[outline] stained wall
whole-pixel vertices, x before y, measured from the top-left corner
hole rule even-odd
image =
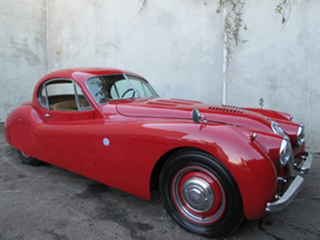
[[[279,15],[274,13],[275,1],[248,1],[245,10],[244,20],[248,25],[248,31],[241,36],[249,41],[239,46],[235,51],[229,69],[227,103],[243,106],[257,106],[261,96],[265,101],[265,107],[291,113],[295,121],[304,123],[306,127],[308,147],[320,150],[320,131],[319,127],[320,111],[320,57],[320,46],[319,42],[320,30],[320,19],[319,15],[320,1],[297,0],[292,2],[291,14],[287,14],[287,24],[283,26]]]
[[[40,0],[24,1],[1,1],[0,16],[0,28],[4,30],[0,37],[0,68],[1,72],[0,85],[1,92],[0,121],[4,121],[8,112],[23,102],[30,99],[34,84],[44,73],[63,68],[85,66],[113,67],[137,72],[147,78],[162,97],[188,98],[218,104],[222,104],[223,86],[222,82],[223,48],[223,15],[216,13],[219,1],[197,0],[147,0],[147,5],[143,7],[143,1],[137,0],[132,1],[124,0],[111,1],[101,0],[80,0],[74,1],[52,0]],[[320,31],[319,2],[314,0],[292,0],[291,14],[285,27],[281,23],[281,16],[276,14],[274,10],[279,0],[251,0],[246,2],[242,16],[247,25],[248,31],[240,30],[241,38],[248,41],[244,44],[240,44],[234,49],[227,73],[226,104],[241,106],[258,106],[258,102],[261,97],[265,99],[265,107],[292,113],[296,121],[306,123],[308,135],[308,145],[315,150],[320,150],[318,121],[320,114],[318,105],[320,101],[319,60],[320,51],[319,42]]]
[[[47,72],[47,64],[46,25],[46,5],[45,0],[30,0],[26,1],[18,0],[0,0],[0,7],[0,74],[0,122],[5,120],[8,113],[14,108],[22,103],[31,99],[34,86],[38,79]]]

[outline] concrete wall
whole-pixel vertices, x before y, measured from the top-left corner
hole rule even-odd
[[[142,0],[119,0],[115,1],[97,0],[88,0],[66,1],[62,0],[24,1],[5,1],[9,7],[0,10],[0,17],[11,22],[10,26],[0,23],[0,27],[6,31],[4,42],[11,48],[1,47],[5,54],[0,56],[2,74],[1,91],[6,91],[6,98],[0,96],[1,101],[7,101],[5,107],[0,106],[0,120],[4,120],[8,111],[15,107],[31,95],[33,85],[45,72],[68,67],[89,66],[109,66],[137,72],[149,80],[161,96],[167,98],[171,97],[193,99],[219,104],[222,100],[223,27],[222,14],[216,14],[218,0],[211,1],[205,0],[148,0],[145,8],[141,10]],[[239,106],[257,106],[260,97],[265,98],[265,107],[293,113],[296,121],[305,123],[308,131],[308,144],[313,150],[320,149],[319,130],[317,126],[320,113],[317,106],[320,99],[318,58],[320,51],[317,37],[320,32],[319,2],[315,0],[292,0],[292,13],[286,26],[282,30],[281,17],[273,12],[279,0],[249,0],[245,5],[243,17],[248,27],[248,32],[242,31],[242,39],[249,40],[244,45],[240,44],[234,51],[227,75],[227,103]],[[14,5],[19,5],[19,14],[12,13]],[[36,62],[29,59],[32,54],[38,57]],[[18,95],[12,90],[12,86],[18,89]],[[27,15],[24,19],[15,15]],[[48,10],[46,23],[46,5]],[[47,30],[48,39],[44,38]],[[48,54],[45,58],[47,44]],[[29,80],[21,80],[21,76]],[[27,21],[29,29],[26,31]]]
[[[5,120],[8,113],[14,108],[22,103],[31,99],[33,89],[35,84],[40,77],[45,74],[47,70],[46,37],[46,7],[45,0],[30,0],[26,1],[18,0],[1,0],[0,3],[0,72],[0,122]]]
[[[49,58],[51,70],[73,66],[108,66],[135,71],[150,80],[160,95],[164,97],[171,97],[199,99],[218,102],[221,97],[221,85],[218,79],[222,78],[221,70],[222,66],[222,16],[215,13],[217,3],[213,3],[206,5],[201,1],[188,0],[162,1],[149,0],[147,6],[141,11],[142,1],[119,0],[115,1],[93,1],[81,0],[74,4],[70,4],[62,0],[50,1],[49,9],[50,29],[49,33],[50,39],[50,54]]]
[[[286,112],[293,113],[295,122],[302,122],[306,125],[308,145],[313,149],[320,150],[320,131],[319,127],[320,111],[320,69],[319,65],[320,55],[320,46],[319,42],[320,30],[320,19],[319,15],[320,7],[320,2],[313,0],[309,1],[303,0],[292,1],[292,11],[289,20],[284,28],[281,23],[281,17],[274,12],[275,1],[247,1],[244,18],[248,26],[248,32],[242,34],[243,38],[247,39],[250,41],[238,47],[235,51],[230,65],[227,100],[229,104],[233,104],[243,106],[258,106],[259,97],[263,97],[265,101],[265,108],[270,108]]]

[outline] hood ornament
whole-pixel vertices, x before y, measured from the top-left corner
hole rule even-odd
[[[208,122],[206,118],[200,113],[198,109],[193,109],[192,112],[192,118],[195,123],[206,123]]]
[[[260,98],[259,103],[259,108],[262,109],[264,105],[264,99],[262,98]]]

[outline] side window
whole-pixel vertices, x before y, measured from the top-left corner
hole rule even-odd
[[[108,79],[100,78],[92,78],[87,81],[87,85],[92,95],[98,103],[102,103],[100,104],[107,102],[110,98],[108,91],[109,85]]]
[[[80,88],[77,84],[70,80],[49,80],[43,84],[39,90],[38,96],[38,100],[41,106],[47,109],[63,111],[83,111],[92,109],[90,104]]]
[[[42,106],[47,109],[49,109],[49,104],[47,100],[47,97],[45,85],[43,84],[39,90],[38,96],[38,100],[41,106]]]
[[[81,88],[76,84],[75,85],[75,94],[76,92],[75,96],[77,96],[78,100],[78,107],[80,111],[88,110],[92,109],[92,108],[86,97],[83,92]]]

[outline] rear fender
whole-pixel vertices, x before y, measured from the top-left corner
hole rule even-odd
[[[13,111],[9,114],[6,120],[5,127],[5,136],[8,143],[15,148],[26,153],[27,154],[33,157],[36,157],[35,133],[38,125],[42,123],[43,121],[37,111],[30,105],[24,104]]]

